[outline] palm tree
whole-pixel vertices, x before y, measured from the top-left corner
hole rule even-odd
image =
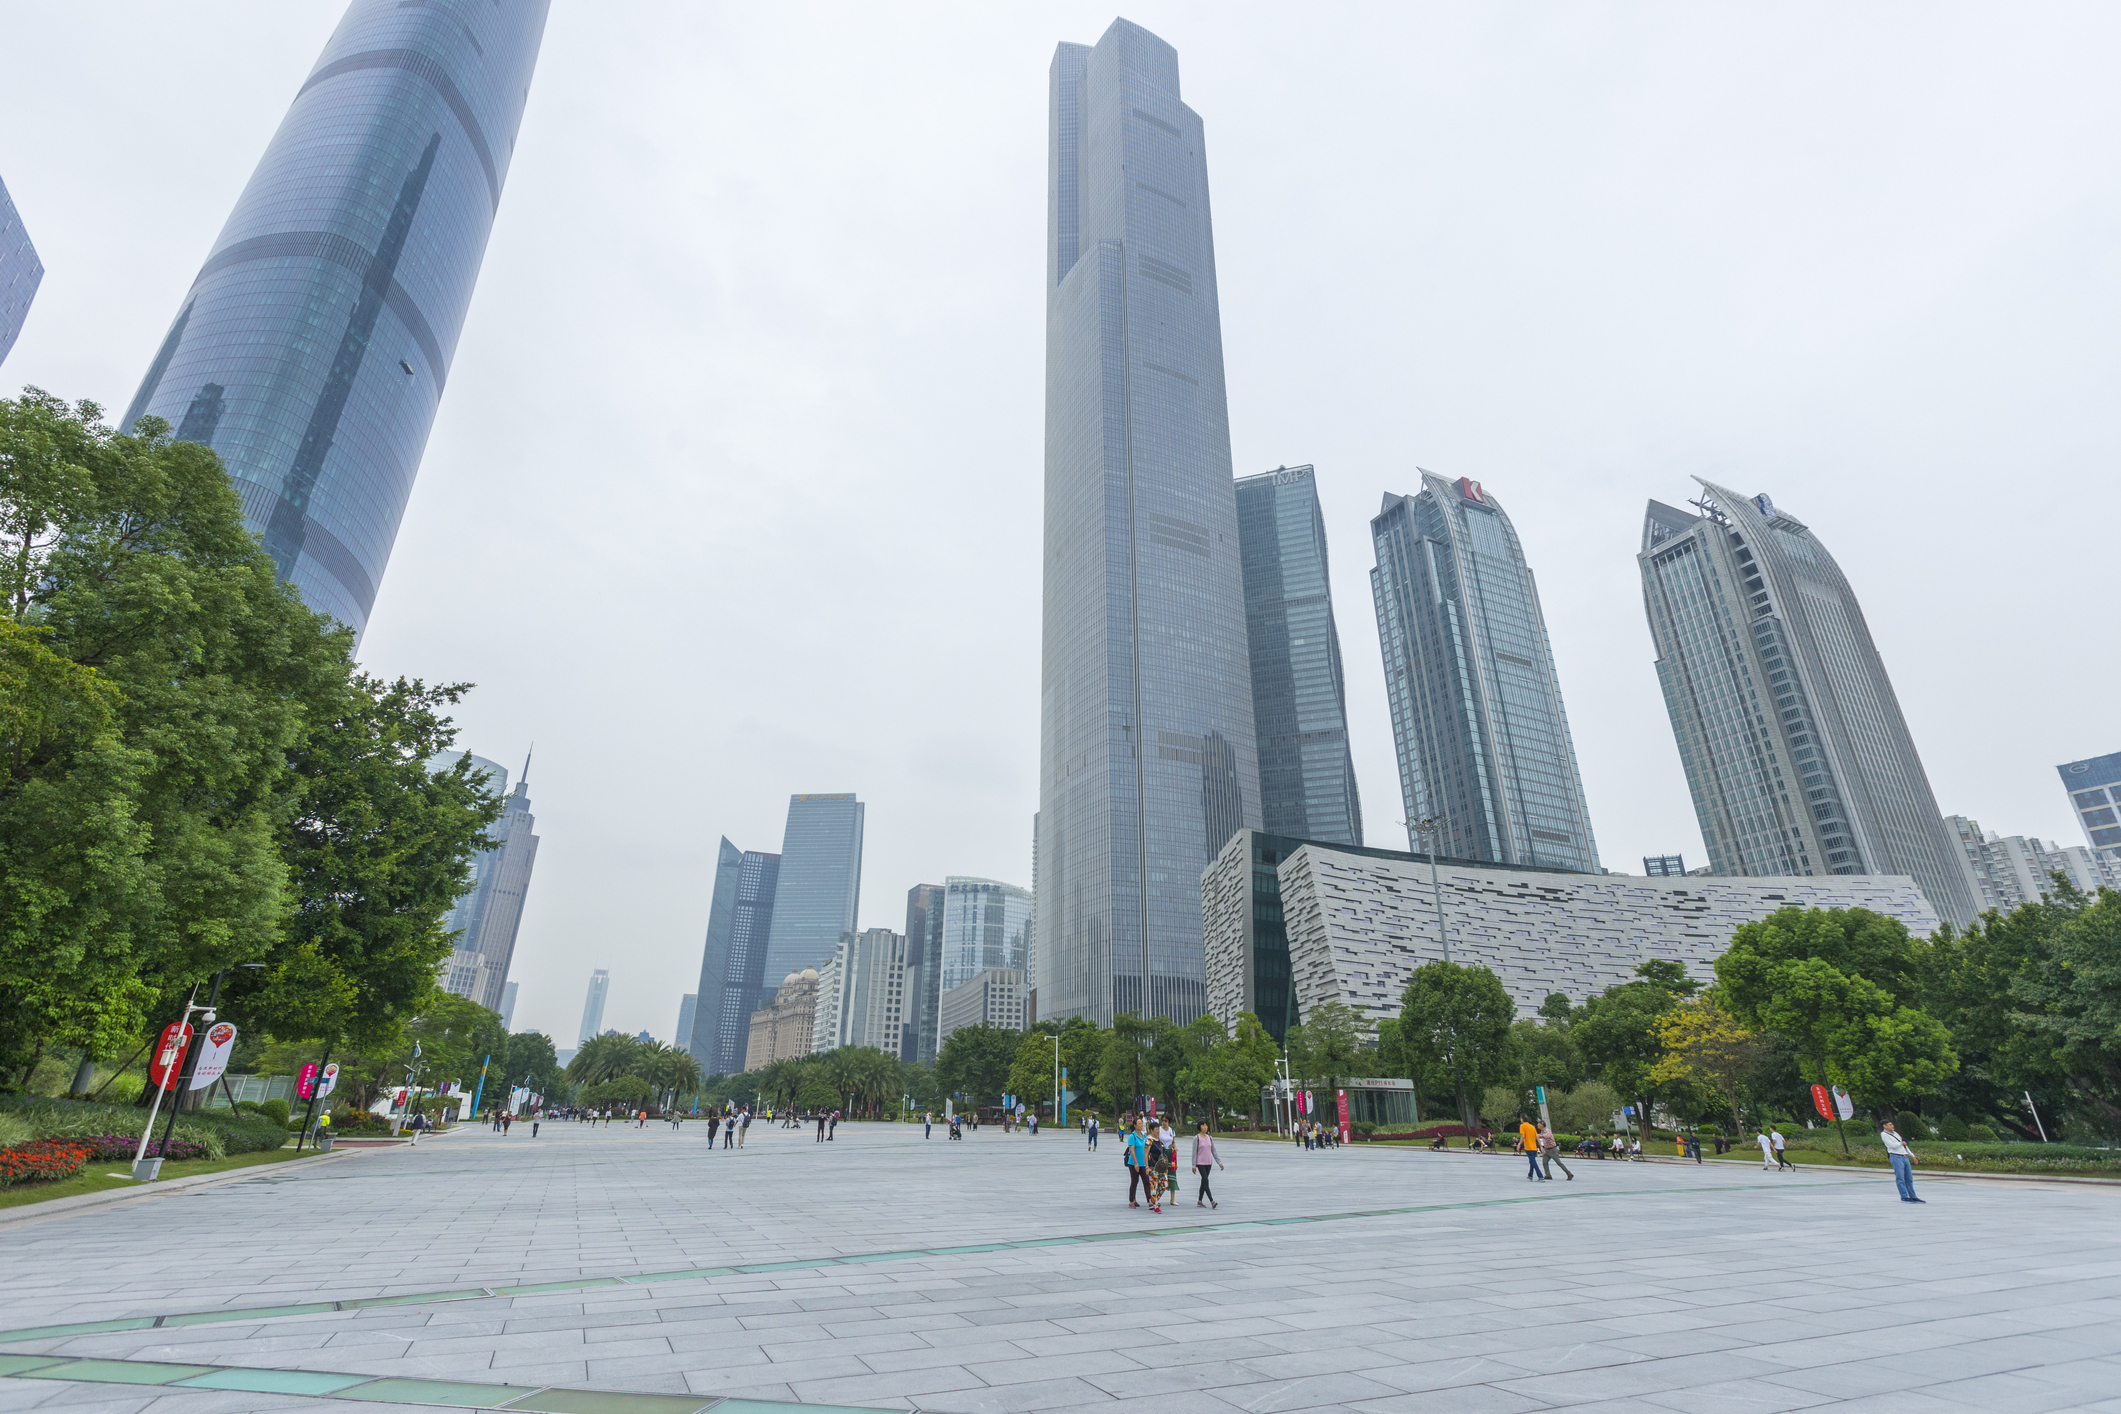
[[[647,1077],[668,1093],[672,1108],[677,1104],[678,1097],[686,1088],[696,1086],[704,1079],[699,1063],[688,1050],[672,1045],[656,1047],[644,1063]]]
[[[608,1033],[587,1039],[567,1066],[567,1077],[578,1084],[595,1085],[629,1074],[638,1075],[640,1043],[629,1037],[615,1033]]]

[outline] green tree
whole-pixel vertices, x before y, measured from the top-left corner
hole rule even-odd
[[[1036,1108],[1042,1103],[1050,1104],[1055,1084],[1059,1060],[1055,1041],[1063,1034],[1062,1022],[1042,1021],[1023,1034],[1012,1059],[1006,1086],[1008,1092],[1020,1097],[1029,1106]]]
[[[1565,1022],[1524,1018],[1515,1022],[1511,1029],[1513,1048],[1519,1067],[1518,1088],[1525,1090],[1543,1086],[1551,1093],[1565,1092],[1584,1079],[1584,1065]]]
[[[1571,1039],[1587,1064],[1597,1069],[1597,1078],[1635,1107],[1644,1144],[1651,1138],[1652,1110],[1661,1090],[1668,1088],[1652,1077],[1664,1049],[1659,1026],[1661,1017],[1697,991],[1699,986],[1678,963],[1660,959],[1643,963],[1634,970],[1639,980],[1610,987],[1585,1003],[1571,1029]]]
[[[935,1061],[938,1084],[946,1094],[961,1095],[972,1105],[997,1102],[1006,1089],[1010,1069],[1022,1034],[1011,1028],[980,1024],[956,1029],[945,1040]]]
[[[1662,1013],[1657,1020],[1657,1036],[1663,1052],[1650,1070],[1651,1082],[1661,1085],[1692,1079],[1711,1084],[1723,1096],[1729,1111],[1734,1135],[1742,1126],[1740,1096],[1746,1075],[1758,1062],[1761,1047],[1758,1038],[1742,1028],[1709,998],[1701,997]]]
[[[584,1040],[566,1068],[567,1079],[579,1085],[595,1085],[622,1075],[635,1075],[641,1063],[642,1044],[635,1039],[616,1032],[608,1032]]]
[[[516,1088],[523,1088],[542,1096],[550,1103],[564,1103],[573,1087],[558,1063],[556,1051],[550,1038],[539,1032],[519,1032],[511,1035],[493,1052],[480,1104],[503,1101]],[[476,1074],[466,1078],[478,1094]]]
[[[1510,1033],[1516,1004],[1494,973],[1486,968],[1435,961],[1415,970],[1404,989],[1397,1036],[1400,1054],[1418,1088],[1427,1095],[1454,1094],[1461,1123],[1473,1127],[1466,1097],[1496,1083],[1514,1080]]]
[[[1301,1080],[1323,1083],[1328,1089],[1362,1069],[1375,1031],[1368,1017],[1339,1002],[1325,1002],[1312,1006],[1301,1025],[1289,1028],[1286,1040],[1292,1069]]]
[[[1145,1098],[1158,1095],[1157,1076],[1152,1054],[1158,1035],[1175,1027],[1167,1017],[1145,1017],[1129,1011],[1115,1016],[1113,1026],[1103,1033],[1104,1045],[1097,1065],[1097,1089],[1116,1113],[1134,1111]]]
[[[1210,1119],[1219,1121],[1222,1109],[1258,1112],[1262,1091],[1273,1077],[1277,1048],[1254,1013],[1239,1013],[1231,1037],[1203,1050],[1182,1080],[1187,1094],[1210,1102]]]
[[[1827,910],[1790,907],[1740,927],[1716,965],[1716,1001],[1744,1028],[1779,1032],[1791,1039],[1812,1081],[1842,1084],[1890,1114],[1898,1099],[1931,1092],[1958,1067],[1947,1031],[1933,1018],[1898,999],[1914,995],[1919,957],[1903,924],[1865,909]]]
[[[277,844],[302,791],[285,760],[345,687],[351,634],[305,608],[243,526],[235,492],[217,457],[201,444],[171,441],[165,423],[144,418],[133,436],[111,433],[94,404],[67,405],[30,389],[18,400],[0,400],[0,596],[14,625],[36,631],[42,658],[11,633],[4,720],[39,731],[10,743],[11,774],[0,792],[0,898],[9,910],[0,943],[0,1057],[18,1063],[54,1040],[95,1050],[173,1010],[183,989],[226,967],[266,956],[281,938],[292,899]],[[46,709],[18,694],[41,692]]]

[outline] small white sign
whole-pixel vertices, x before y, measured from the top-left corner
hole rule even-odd
[[[319,1098],[329,1095],[335,1087],[340,1069],[339,1064],[335,1062],[326,1065],[318,1078],[315,1094]]]
[[[227,1068],[237,1034],[237,1028],[231,1023],[219,1022],[206,1029],[203,1045],[198,1055],[190,1085],[194,1090],[208,1087],[218,1081]]]

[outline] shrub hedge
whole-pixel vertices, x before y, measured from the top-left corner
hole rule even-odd
[[[77,1175],[92,1156],[91,1146],[81,1142],[59,1139],[38,1139],[23,1145],[0,1149],[0,1187],[27,1181],[60,1181]]]

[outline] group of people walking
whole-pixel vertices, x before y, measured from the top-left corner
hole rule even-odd
[[[1123,1161],[1129,1173],[1128,1198],[1130,1208],[1140,1208],[1137,1191],[1147,1200],[1150,1211],[1157,1212],[1177,1186],[1178,1139],[1167,1118],[1159,1119],[1124,1115],[1121,1122]],[[1223,1168],[1206,1122],[1202,1120],[1192,1141],[1192,1164],[1198,1176],[1196,1206],[1219,1207],[1210,1186],[1210,1171]],[[1096,1123],[1094,1117],[1086,1127],[1092,1149],[1096,1144]]]
[[[1528,1158],[1528,1180],[1551,1181],[1552,1168],[1557,1165],[1561,1167],[1567,1180],[1573,1181],[1573,1173],[1560,1158],[1558,1142],[1549,1124],[1544,1119],[1536,1125],[1526,1116],[1521,1121],[1519,1128],[1519,1145]]]

